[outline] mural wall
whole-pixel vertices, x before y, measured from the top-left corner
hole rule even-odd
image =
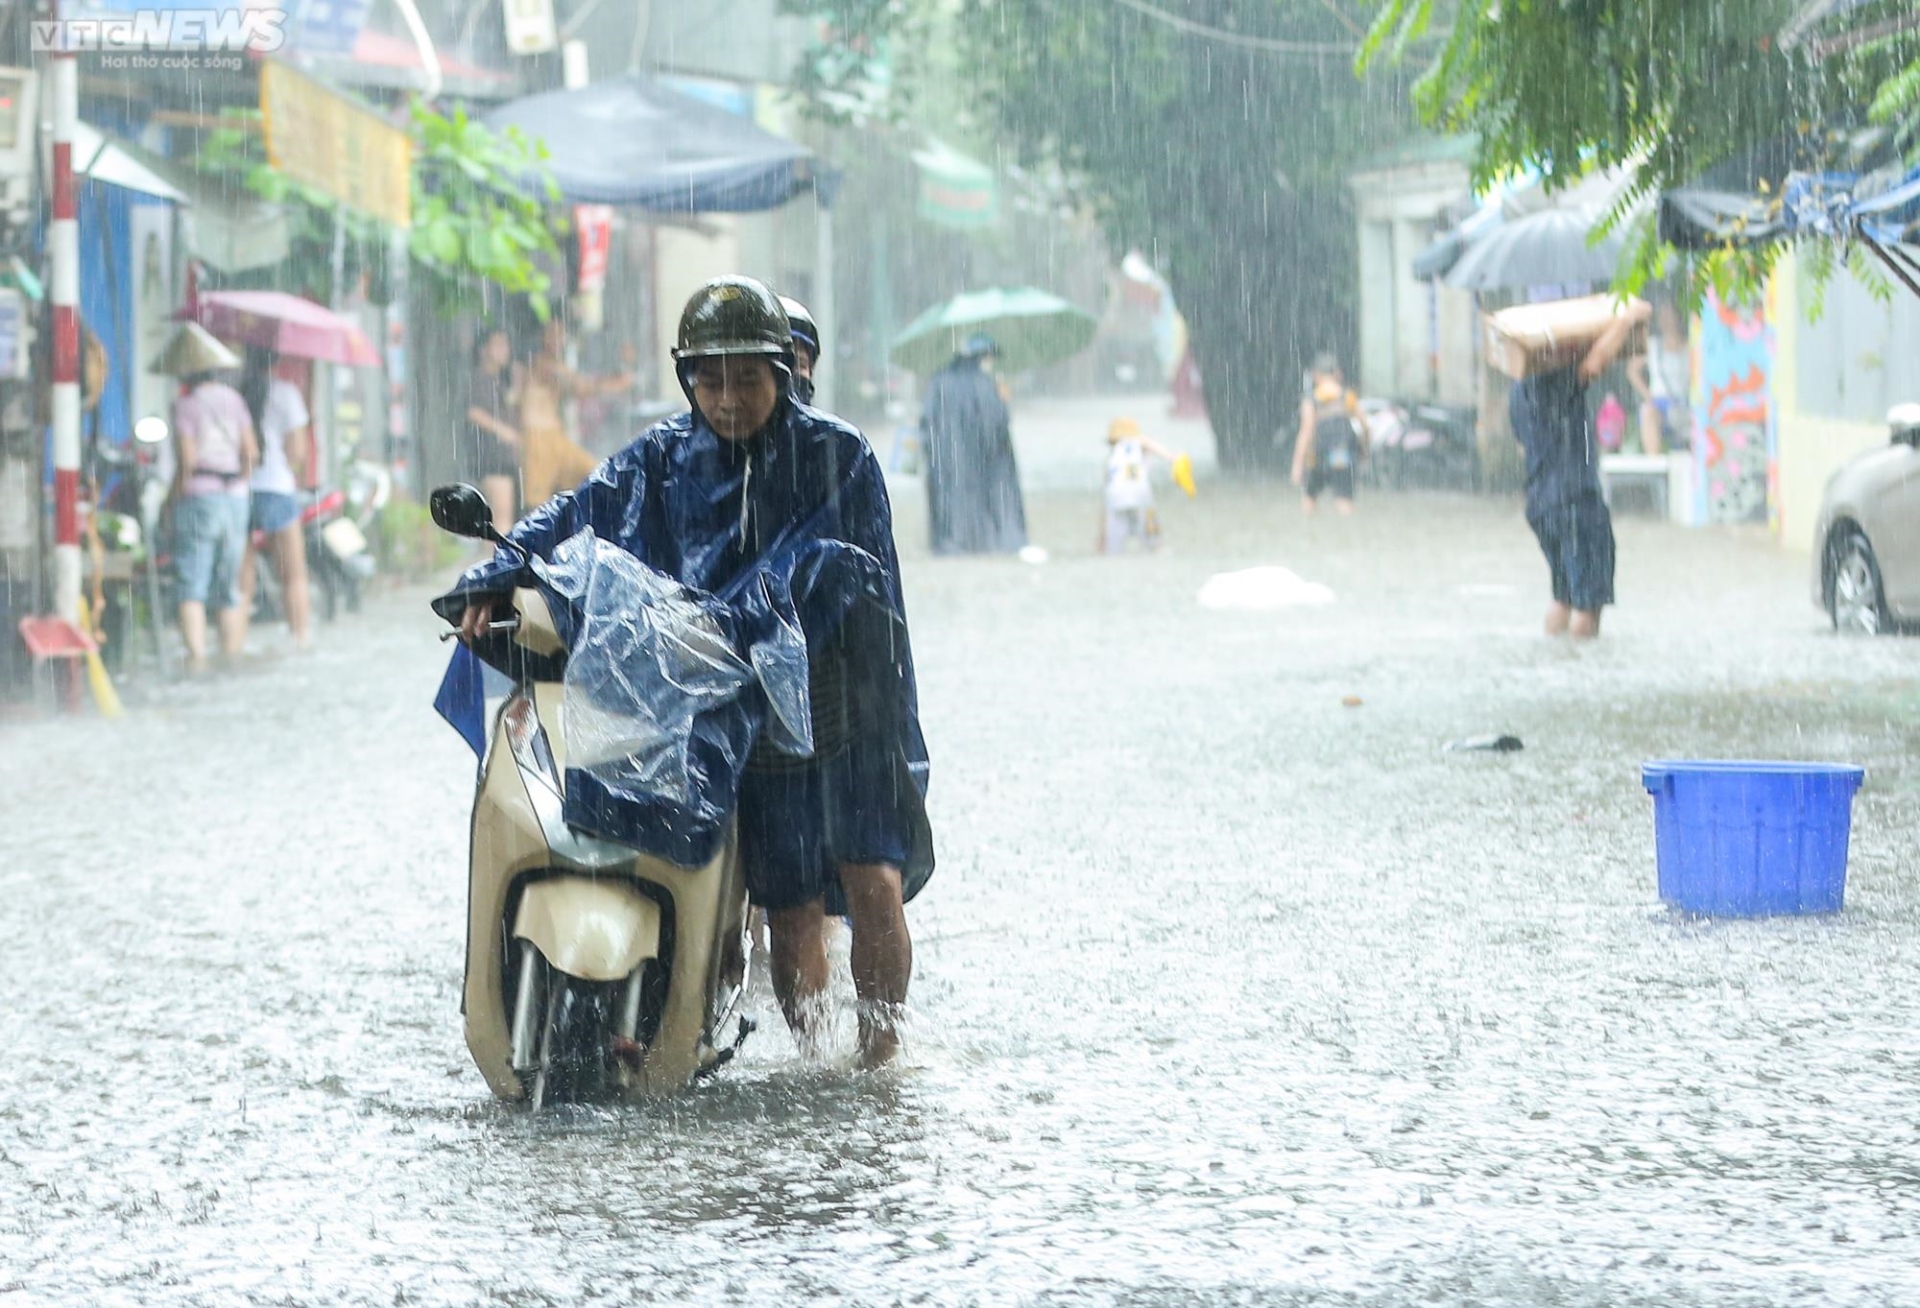
[[[1696,521],[1716,523],[1773,522],[1777,473],[1776,419],[1771,391],[1775,343],[1766,304],[1729,305],[1710,294],[1698,317],[1698,348],[1693,401]]]

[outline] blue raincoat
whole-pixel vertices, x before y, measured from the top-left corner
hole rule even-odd
[[[899,824],[913,835],[902,881],[910,899],[933,869],[932,842],[923,801],[930,769],[921,728],[887,493],[877,460],[860,432],[834,417],[785,400],[766,430],[745,442],[724,441],[692,412],[661,422],[602,464],[579,488],[547,502],[508,534],[534,558],[530,568],[506,549],[464,574],[433,608],[454,623],[470,599],[537,584],[571,649],[590,619],[578,548],[562,548],[586,531],[689,590],[722,630],[757,679],[750,692],[693,718],[687,754],[695,795],[680,803],[569,766],[565,787],[565,818],[575,827],[685,865],[703,864],[719,850],[752,746],[803,758],[812,750],[810,724],[793,706],[805,703],[809,656],[831,645],[843,660],[866,740],[892,758],[897,781],[874,799],[899,805]],[[457,652],[437,705],[456,725],[475,716],[468,700],[482,685],[465,650]]]

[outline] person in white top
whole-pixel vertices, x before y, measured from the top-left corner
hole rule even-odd
[[[261,460],[251,479],[253,529],[262,533],[279,579],[289,631],[297,648],[305,648],[310,641],[311,602],[299,497],[299,469],[306,468],[312,452],[310,416],[299,387],[272,372],[278,356],[272,351],[256,347],[248,349],[241,390],[260,436]],[[249,550],[242,589],[250,606],[255,584],[256,555]]]
[[[1628,361],[1628,379],[1640,397],[1642,448],[1646,454],[1660,454],[1670,447],[1685,449],[1690,444],[1690,353],[1686,326],[1673,300],[1663,295],[1655,300],[1654,324],[1647,353]]]

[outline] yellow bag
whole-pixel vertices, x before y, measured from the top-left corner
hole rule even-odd
[[[1191,456],[1183,452],[1173,460],[1171,472],[1174,482],[1190,497],[1197,497],[1197,487],[1194,477]]]

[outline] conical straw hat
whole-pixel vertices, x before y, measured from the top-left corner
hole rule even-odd
[[[204,372],[241,368],[242,364],[240,357],[197,323],[185,322],[150,367],[148,371],[185,378]]]

